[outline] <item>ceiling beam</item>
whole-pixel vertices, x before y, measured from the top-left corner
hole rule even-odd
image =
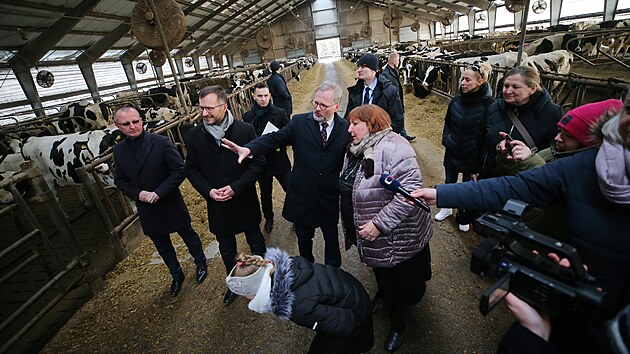
[[[483,10],[488,10],[492,4],[492,1],[484,0],[458,0],[458,1],[474,6]]]
[[[11,32],[16,32],[20,35],[20,32],[31,33],[41,33],[46,31],[48,29],[45,27],[34,27],[18,26],[14,26],[4,25],[0,24],[0,30]],[[98,31],[76,30],[71,30],[67,34],[80,35],[105,36],[111,32],[109,31]],[[130,34],[128,34],[123,37],[134,37]],[[57,47],[54,48],[57,49]]]
[[[414,1],[404,0],[394,0],[393,2],[396,4],[406,5],[411,7],[417,10],[422,10],[428,12],[429,14],[433,14],[442,17],[450,15],[450,11],[439,9],[436,7],[428,5],[421,4]]]
[[[449,9],[458,12],[462,14],[468,14],[469,10],[471,9],[467,6],[454,4],[450,2],[441,0],[430,0],[430,2],[440,7]]]
[[[418,16],[425,20],[440,21],[442,20],[444,16],[452,16],[451,12],[444,11],[445,15],[441,16],[437,15],[434,13],[430,13],[425,11],[413,9],[397,6],[399,9],[408,15]],[[386,9],[388,7],[381,7],[379,2],[368,0],[364,0],[363,2],[374,6],[382,9]]]
[[[62,6],[51,5],[43,3],[39,3],[25,0],[3,0],[1,5],[8,5],[30,9],[34,9],[64,14],[70,9],[68,7]],[[113,14],[98,12],[90,11],[85,14],[86,17],[104,18],[118,20],[128,22],[130,17],[121,16]],[[44,17],[50,18],[50,15],[41,15]]]

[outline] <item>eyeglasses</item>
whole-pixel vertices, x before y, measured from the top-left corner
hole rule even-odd
[[[311,103],[315,109],[316,108],[319,106],[322,109],[327,109],[335,105],[336,104],[326,105],[325,104],[315,101],[316,100],[311,100]]]
[[[469,69],[479,73],[481,73],[481,69],[480,66],[479,66],[475,64],[471,64],[473,65],[469,65],[468,68]]]
[[[132,120],[132,121],[121,123],[116,123],[117,125],[127,127],[131,125],[131,124],[135,125],[141,122],[141,120]]]
[[[200,112],[203,113],[205,111],[209,113],[211,113],[215,110],[214,109],[222,106],[226,104],[227,103],[221,103],[221,104],[214,106],[209,107],[205,107],[199,106]]]

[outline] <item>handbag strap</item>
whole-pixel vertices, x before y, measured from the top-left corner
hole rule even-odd
[[[509,110],[505,111],[507,115],[510,119],[513,124],[524,138],[526,143],[533,153],[536,153],[538,150],[531,136],[520,120],[516,116],[513,111]]]

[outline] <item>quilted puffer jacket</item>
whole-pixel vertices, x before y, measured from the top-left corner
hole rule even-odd
[[[357,246],[362,262],[369,266],[376,267],[389,268],[411,258],[422,250],[428,242],[432,235],[433,228],[431,215],[404,201],[400,195],[396,195],[381,186],[379,180],[382,174],[390,175],[400,182],[402,187],[410,191],[422,188],[422,176],[416,158],[415,151],[406,139],[394,132],[390,132],[374,145],[374,170],[372,176],[366,176],[366,159],[362,163],[362,167],[357,173],[353,188],[354,223],[357,229],[371,220],[382,233],[373,242],[357,237]],[[348,163],[347,157],[343,164]]]

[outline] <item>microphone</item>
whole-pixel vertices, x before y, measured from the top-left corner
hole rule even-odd
[[[415,205],[420,207],[426,211],[430,213],[430,208],[423,202],[419,199],[411,196],[409,192],[401,186],[400,182],[395,179],[394,177],[387,174],[382,174],[379,180],[380,184],[386,189],[394,193],[399,193],[403,195],[407,199],[412,201]]]

